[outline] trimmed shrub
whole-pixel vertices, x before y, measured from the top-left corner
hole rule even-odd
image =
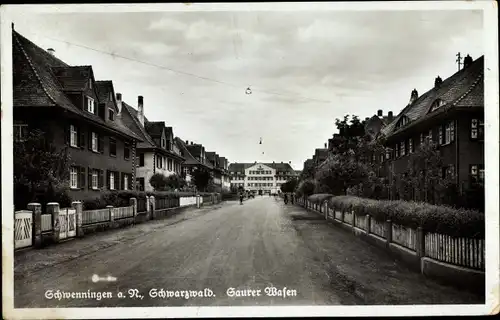
[[[316,194],[309,196],[307,199],[313,203],[317,204],[321,204],[326,200],[327,200],[334,196],[330,194]]]
[[[456,237],[483,238],[485,230],[485,224],[484,213],[478,211],[465,209],[457,209],[446,206],[439,206],[421,202],[406,201],[400,200],[394,201],[369,199],[352,196],[337,196],[330,198],[328,202],[330,207],[339,210],[355,210],[357,215],[362,216],[368,214],[376,220],[381,222],[389,220],[396,224],[415,229],[419,227],[423,228],[427,232],[438,233]],[[309,200],[312,201],[310,196]]]

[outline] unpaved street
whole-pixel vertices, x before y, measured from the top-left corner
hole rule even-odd
[[[15,254],[15,307],[76,307],[131,306],[307,305],[420,304],[483,303],[483,297],[441,285],[409,270],[379,249],[328,223],[320,216],[296,206],[288,205],[266,196],[246,201],[243,206],[233,201],[199,209],[191,209],[169,219],[149,222],[128,228],[91,235],[40,250],[30,250]],[[79,297],[58,300],[45,298],[47,290],[70,292],[110,292],[114,297],[86,299]],[[174,292],[187,290],[210,295],[206,297],[176,297]],[[151,288],[173,293],[173,297],[150,297]],[[116,277],[114,282],[100,281],[96,283],[92,281],[92,275]],[[227,296],[230,288],[242,295],[251,295],[245,297]],[[271,295],[280,292],[289,293],[288,297],[266,295],[266,288]],[[123,292],[124,298],[118,298],[118,292]]]

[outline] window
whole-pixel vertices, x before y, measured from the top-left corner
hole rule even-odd
[[[78,188],[78,168],[76,167],[71,167],[70,172],[70,188]]]
[[[161,164],[162,160],[161,156],[157,156],[156,160],[157,164],[157,168],[161,168],[162,166]]]
[[[111,190],[115,190],[115,173],[113,172],[109,172],[109,189]]]
[[[391,150],[390,148],[386,148],[386,159],[389,160],[391,159]]]
[[[408,153],[411,154],[414,152],[413,138],[410,138],[408,141]]]
[[[173,171],[173,164],[172,159],[168,159],[168,169],[169,171]]]
[[[123,177],[123,186],[124,184],[123,190],[128,190],[128,186],[129,178],[127,174],[126,173]]]
[[[95,152],[99,151],[98,150],[98,135],[94,132],[92,132],[91,135],[91,150]]]
[[[140,153],[139,156],[139,167],[143,167],[144,165],[144,153]]]
[[[78,133],[77,129],[74,125],[70,125],[70,146],[74,147],[78,147]]]
[[[452,122],[447,123],[444,128],[444,139],[443,144],[448,144],[454,141],[454,121],[450,121]]]
[[[110,109],[109,110],[109,116],[108,116],[110,121],[113,121],[114,119],[114,111]]]
[[[431,108],[431,112],[432,112],[438,109],[446,104],[445,101],[441,100],[442,99],[438,99],[432,104]]]
[[[95,112],[94,103],[94,99],[93,99],[90,97],[86,97],[86,103],[87,111],[94,114]]]
[[[380,154],[380,161],[381,163],[384,162],[385,158],[384,159],[384,154],[382,154],[384,153]]]
[[[444,126],[439,126],[438,129],[438,143],[440,144],[444,144],[443,127]]]
[[[484,124],[483,120],[475,119],[471,119],[471,138],[475,140],[483,140],[484,138]]]
[[[483,183],[484,181],[484,166],[482,165],[470,165],[470,171],[471,179],[473,183]]]
[[[117,153],[116,146],[116,139],[110,137],[109,139],[110,149],[110,156],[116,156],[116,151]]]
[[[428,139],[429,141],[433,141],[433,133],[431,128],[428,133]]]
[[[124,158],[125,160],[129,160],[130,158],[130,145],[129,143],[125,143],[124,146]]]
[[[28,125],[26,124],[14,124],[14,132],[13,130],[14,136],[14,140],[17,141],[21,142],[25,140],[27,138],[28,132]]]
[[[401,154],[400,144],[396,144],[395,148],[396,152],[395,158],[399,158]]]
[[[423,133],[421,133],[420,136],[420,145],[424,144],[424,140],[425,138]]]
[[[91,188],[94,189],[98,189],[98,182],[99,174],[98,170],[92,170],[91,181]]]

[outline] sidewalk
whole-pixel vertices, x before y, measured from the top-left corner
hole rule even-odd
[[[100,250],[111,247],[117,244],[132,241],[140,237],[148,235],[152,233],[165,230],[165,227],[171,226],[186,220],[192,219],[205,214],[210,211],[222,207],[224,202],[200,208],[192,207],[186,208],[183,212],[167,218],[146,221],[140,224],[128,226],[124,228],[106,230],[106,231],[86,235],[82,238],[73,238],[55,245],[51,245],[41,249],[29,249],[15,252],[14,257],[14,278],[19,278],[28,272],[35,272],[41,270],[46,267],[52,266],[85,256]]]

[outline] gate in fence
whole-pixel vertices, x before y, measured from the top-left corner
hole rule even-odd
[[[61,240],[64,239],[77,236],[76,235],[76,210],[71,208],[64,208],[59,211],[60,233],[59,237]]]
[[[32,211],[23,210],[15,212],[14,235],[15,249],[27,247],[32,245],[32,236],[33,216]]]

